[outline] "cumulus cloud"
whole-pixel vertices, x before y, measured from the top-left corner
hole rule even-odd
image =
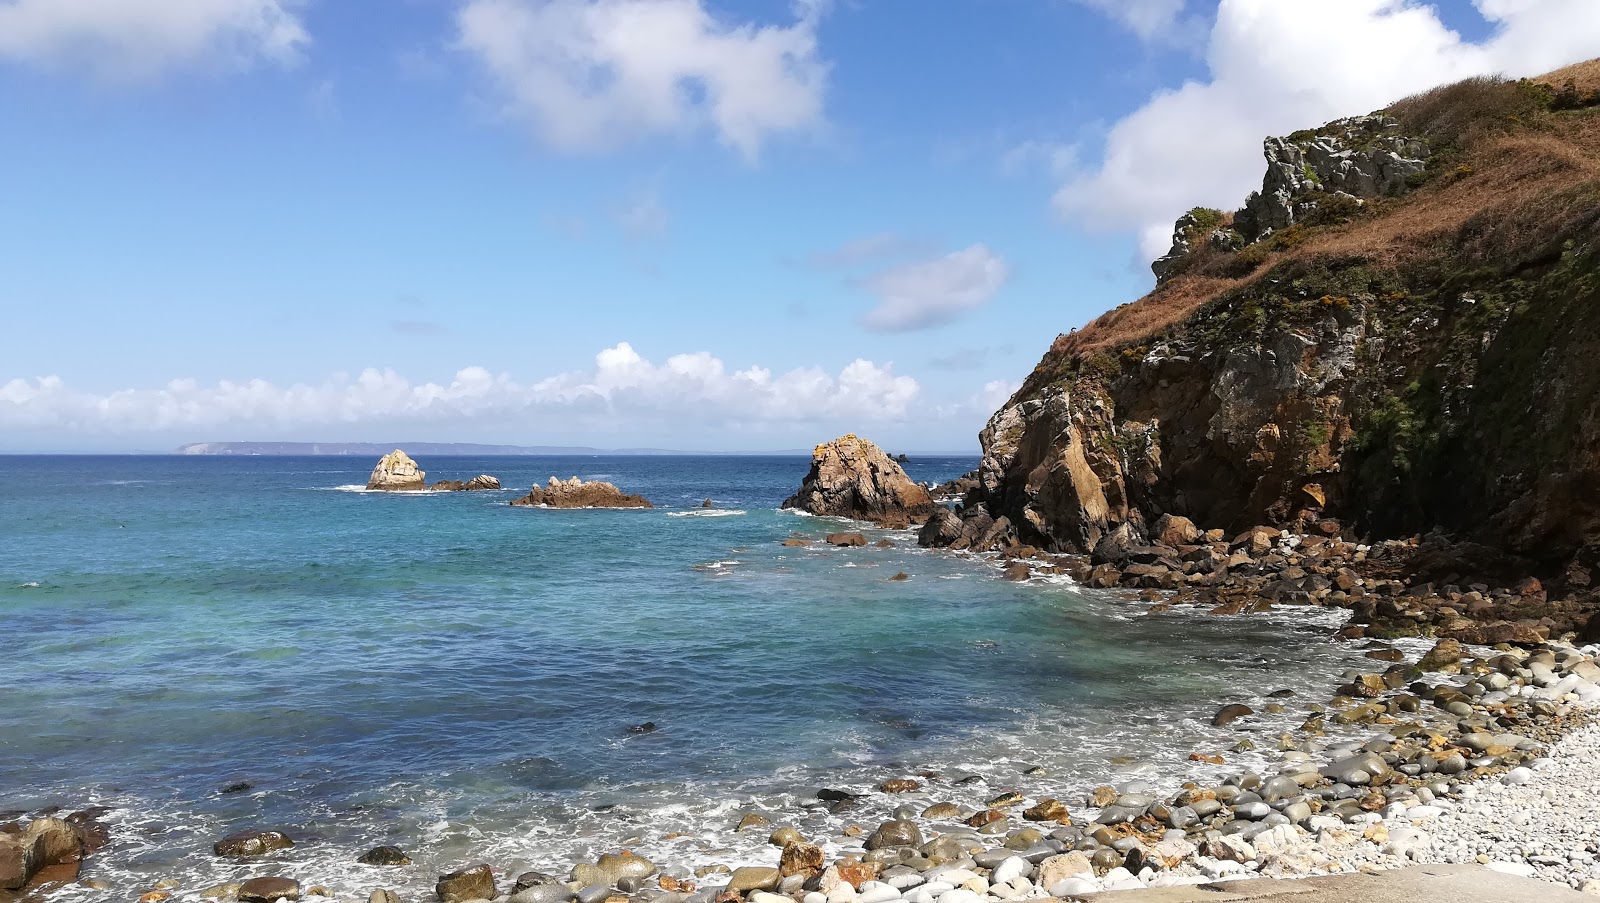
[[[1009,268],[1004,260],[982,243],[933,259],[899,265],[865,278],[862,285],[879,298],[877,305],[862,319],[863,325],[872,330],[888,332],[910,331],[944,324],[990,300],[1009,278]]]
[[[921,392],[916,379],[895,374],[891,366],[858,359],[833,375],[813,366],[778,374],[759,366],[730,371],[720,359],[706,352],[675,355],[656,365],[625,342],[597,353],[593,367],[524,383],[476,366],[460,369],[449,382],[413,382],[392,370],[367,369],[354,377],[339,374],[318,384],[279,385],[260,379],[204,385],[188,379],[174,380],[162,387],[97,393],[74,390],[58,377],[15,379],[0,385],[0,429],[110,434],[157,433],[225,426],[291,428],[364,423],[442,423],[519,418],[577,427],[593,423],[671,423],[685,426],[791,424],[840,418],[870,422],[903,420]]]
[[[752,161],[769,135],[808,129],[821,123],[828,66],[819,55],[816,30],[823,0],[798,3],[794,21],[780,26],[727,21],[711,13],[702,0],[468,0],[457,15],[458,45],[478,60],[502,97],[506,116],[528,122],[547,145],[569,152],[604,150],[635,138],[661,133],[681,134],[708,127],[725,143]]]
[[[1195,204],[1233,210],[1262,179],[1261,139],[1376,109],[1402,96],[1473,75],[1500,72],[1516,76],[1537,74],[1593,55],[1600,46],[1600,19],[1591,0],[1474,0],[1475,9],[1493,29],[1491,37],[1475,44],[1445,26],[1432,6],[1408,0],[1221,0],[1206,52],[1210,78],[1162,92],[1109,129],[1099,166],[1067,179],[1053,200],[1061,216],[1101,229],[1138,230],[1141,250],[1149,259],[1167,250],[1172,220]]]
[[[149,79],[181,67],[209,64],[242,69],[262,60],[281,64],[294,60],[310,39],[295,12],[296,0],[0,0],[0,60],[64,70],[82,70],[105,80]]]

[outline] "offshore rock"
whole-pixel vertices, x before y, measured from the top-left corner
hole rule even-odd
[[[886,527],[899,528],[922,522],[935,512],[935,506],[926,488],[911,480],[900,466],[871,442],[851,434],[818,446],[814,450],[811,467],[798,492],[783,502],[782,508],[801,510],[812,514],[843,517],[867,521]]]
[[[654,508],[649,501],[637,494],[625,494],[612,483],[599,481],[585,482],[575,476],[565,481],[551,477],[545,487],[533,486],[528,495],[510,502],[512,506],[564,508]]]
[[[370,476],[366,488],[370,490],[393,491],[412,491],[426,488],[425,480],[426,474],[403,450],[397,449],[381,457]]]
[[[231,834],[212,845],[215,855],[232,857],[257,856],[277,850],[291,847],[295,844],[287,835],[277,831],[256,831],[246,830]]]
[[[489,475],[479,475],[468,481],[450,480],[441,480],[434,483],[430,488],[437,491],[459,491],[498,490],[503,487],[497,477]]]

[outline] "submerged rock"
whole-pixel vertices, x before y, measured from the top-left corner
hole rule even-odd
[[[277,850],[292,847],[295,842],[280,831],[245,830],[228,835],[213,845],[213,850],[216,855],[233,857],[256,856]]]
[[[370,476],[366,488],[370,490],[393,491],[412,491],[424,489],[426,473],[403,450],[397,449],[381,457]]]
[[[373,848],[362,855],[357,861],[362,864],[384,866],[401,866],[413,864],[411,858],[398,847],[385,845]]]
[[[575,476],[567,480],[551,477],[545,487],[533,486],[528,495],[510,502],[512,506],[564,508],[653,508],[653,504],[638,494],[625,494],[614,484],[602,481],[586,482]]]
[[[926,488],[911,480],[902,468],[871,442],[849,434],[832,442],[821,444],[814,449],[811,467],[797,493],[784,501],[782,507],[820,515],[836,516],[868,521],[883,526],[899,528],[922,522],[934,513],[935,506]]]

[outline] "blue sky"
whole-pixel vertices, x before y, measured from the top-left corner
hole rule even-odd
[[[427,440],[751,450],[804,447],[849,429],[900,449],[976,449],[975,433],[1056,336],[1143,292],[1173,216],[1197,202],[1234,207],[1260,176],[1260,137],[1379,106],[1395,96],[1478,71],[1532,74],[1600,52],[1600,27],[1587,0],[1484,0],[1428,5],[1388,0],[946,0],[939,3],[601,0],[0,0],[0,293],[9,337],[0,356],[0,450],[149,450],[214,439]]]

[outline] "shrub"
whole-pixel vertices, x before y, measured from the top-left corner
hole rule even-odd
[[[1392,105],[1387,112],[1399,121],[1406,132],[1428,141],[1436,147],[1467,147],[1488,135],[1504,132],[1518,126],[1531,124],[1551,108],[1557,93],[1548,86],[1524,80],[1514,81],[1494,76],[1481,76],[1468,79],[1411,96]]]

